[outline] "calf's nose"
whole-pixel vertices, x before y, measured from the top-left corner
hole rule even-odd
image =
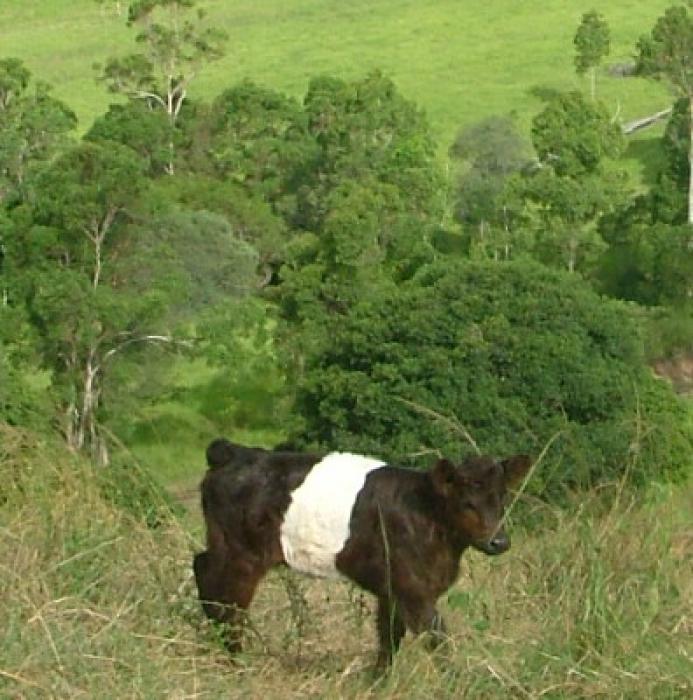
[[[488,542],[488,553],[494,555],[501,554],[507,551],[510,547],[510,538],[504,531],[500,531]]]

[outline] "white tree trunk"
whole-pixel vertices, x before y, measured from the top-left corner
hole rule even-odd
[[[592,66],[590,70],[590,82],[591,98],[593,102],[596,97],[596,66]]]
[[[574,236],[569,239],[568,248],[568,254],[567,269],[572,275],[575,271],[577,260],[577,256],[578,242]]]
[[[82,395],[82,404],[77,417],[78,422],[75,443],[78,449],[82,449],[86,445],[88,435],[91,440],[95,432],[94,417],[96,406],[96,389],[95,382],[97,377],[98,371],[95,361],[95,350],[91,348],[84,368],[83,381],[81,389]]]
[[[688,224],[693,226],[693,93],[689,97],[689,177],[688,200]]]

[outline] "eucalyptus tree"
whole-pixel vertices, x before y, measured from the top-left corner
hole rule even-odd
[[[672,6],[667,9],[663,16],[659,17],[649,36],[642,36],[637,44],[637,67],[640,74],[668,81],[679,97],[685,98],[688,103],[688,161],[689,167],[688,190],[688,224],[693,226],[693,18],[684,6]]]
[[[546,263],[559,265],[571,272],[590,267],[605,247],[597,228],[600,217],[614,208],[625,195],[625,177],[617,171],[604,169],[604,161],[617,157],[622,152],[624,141],[620,128],[612,122],[602,104],[588,102],[578,91],[557,95],[532,121],[532,140],[538,159],[536,167],[528,173],[524,183],[525,195],[530,206],[528,211],[537,221],[538,231],[536,253]]]
[[[127,360],[143,362],[155,347],[188,351],[194,342],[195,322],[205,310],[252,292],[257,274],[258,256],[251,245],[239,239],[223,217],[208,212],[179,209],[149,196],[151,185],[145,174],[147,165],[131,148],[112,142],[82,142],[59,157],[34,180],[31,197],[13,209],[6,223],[6,264],[13,308],[25,310],[42,368],[48,372],[59,409],[60,426],[71,449],[89,451],[98,462],[107,462],[108,454],[103,427],[110,413],[116,413],[122,396],[134,390],[133,377],[121,373]]]
[[[77,123],[76,116],[65,104],[51,95],[49,86],[41,82],[31,84],[31,73],[18,58],[0,59],[0,203],[12,192],[23,185],[28,172],[35,166],[51,157],[70,141],[70,135]]]
[[[596,71],[603,58],[610,53],[610,33],[608,25],[601,14],[593,10],[584,14],[573,41],[576,50],[575,61],[576,70],[579,75],[590,73],[590,89],[592,100],[596,98]]]
[[[36,179],[31,199],[12,211],[12,225],[7,240],[9,276],[13,279],[13,303],[25,306],[30,317],[43,367],[51,373],[60,408],[61,426],[67,442],[73,449],[91,448],[96,456],[104,454],[98,431],[97,412],[102,399],[101,384],[105,367],[112,357],[128,345],[146,335],[145,327],[161,303],[159,290],[150,291],[130,284],[127,260],[133,244],[125,224],[131,208],[145,186],[142,163],[131,150],[115,144],[99,145],[86,143],[74,147],[59,158]]]
[[[517,176],[530,162],[530,146],[520,135],[512,118],[508,117],[493,116],[461,130],[449,150],[449,154],[459,167],[455,197],[455,217],[471,231],[473,249],[495,259],[507,259],[518,245],[519,235],[515,228],[519,203],[514,196],[514,182]]]
[[[137,27],[138,31],[135,40],[142,50],[128,55],[109,59],[101,69],[100,79],[106,83],[111,92],[122,94],[132,99],[141,100],[151,109],[163,111],[167,116],[171,133],[169,144],[168,172],[173,173],[175,148],[173,133],[191,84],[199,75],[205,65],[222,58],[227,35],[222,29],[203,25],[204,12],[199,8],[191,19],[190,15],[196,4],[195,0],[137,0],[130,5],[128,13],[128,26]]]

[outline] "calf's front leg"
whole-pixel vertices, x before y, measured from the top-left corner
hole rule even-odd
[[[406,625],[414,634],[426,634],[428,647],[435,648],[449,638],[444,620],[432,601],[408,598],[400,602],[403,618]]]

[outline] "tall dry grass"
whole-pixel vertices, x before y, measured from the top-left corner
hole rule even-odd
[[[649,492],[631,492],[620,483],[576,498],[571,507],[561,510],[527,500],[512,512],[513,550],[494,560],[472,552],[463,559],[460,581],[441,604],[452,635],[448,646],[431,656],[421,640],[408,639],[388,676],[378,677],[371,672],[375,643],[370,599],[344,584],[275,573],[263,585],[251,611],[245,652],[232,662],[219,643],[216,630],[201,618],[190,576],[190,558],[197,544],[197,513],[185,518],[163,515],[154,530],[110,503],[90,467],[36,436],[0,425],[0,697],[17,698],[555,698],[683,698],[692,696],[693,511],[689,489],[652,488]]]

